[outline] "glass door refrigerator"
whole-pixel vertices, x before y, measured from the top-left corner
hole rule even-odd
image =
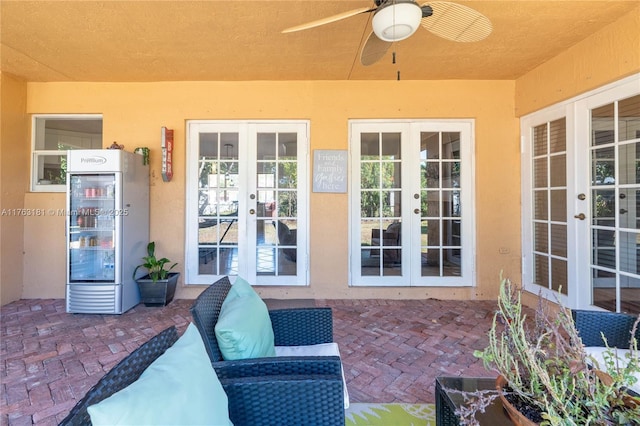
[[[99,150],[69,150],[67,158],[67,204],[68,218],[66,227],[67,257],[66,312],[74,313],[122,314],[140,302],[139,291],[132,275],[136,265],[141,264],[149,241],[149,174],[148,165],[143,165],[143,156],[115,149]]]

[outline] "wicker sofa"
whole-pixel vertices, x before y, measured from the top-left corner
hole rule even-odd
[[[159,357],[178,340],[177,329],[173,326],[166,329],[142,345],[121,361],[99,380],[72,409],[67,416],[59,425],[68,426],[91,425],[91,420],[86,408],[107,398],[135,382],[149,365]]]
[[[254,376],[251,374],[277,371],[270,363],[260,363],[250,362],[241,367],[234,362],[219,369],[226,375],[236,374],[242,377],[220,377],[221,384],[228,396],[229,404],[229,416],[235,426],[248,426],[298,424],[344,425],[344,413],[340,391],[342,384],[340,376],[333,374],[305,374],[301,363],[286,362],[286,367],[278,366],[277,370],[283,374]],[[100,402],[135,382],[150,365],[178,340],[178,332],[173,325],[152,338],[122,360],[97,382],[72,409],[60,425],[67,426],[92,425],[87,408]]]
[[[284,425],[289,424],[344,425],[344,394],[341,362],[339,356],[284,356],[234,360],[224,360],[216,339],[215,330],[222,304],[231,287],[228,277],[224,277],[211,285],[198,296],[191,309],[193,320],[201,335],[215,371],[222,383],[229,400],[230,419],[236,425]],[[295,308],[269,311],[276,346],[299,346],[333,342],[333,331],[332,312],[330,308]]]

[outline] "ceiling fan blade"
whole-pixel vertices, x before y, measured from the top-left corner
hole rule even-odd
[[[360,57],[362,65],[367,66],[371,65],[375,63],[381,59],[386,53],[388,49],[392,44],[391,42],[387,42],[380,39],[376,36],[374,32],[371,33],[363,47],[361,53],[361,57]]]
[[[362,8],[356,9],[344,12],[324,18],[320,19],[296,26],[288,28],[282,31],[282,33],[287,33],[304,30],[316,27],[322,25],[334,22],[354,16],[361,13],[370,12],[376,10],[369,7],[364,7]]]
[[[458,42],[474,42],[482,40],[488,36],[492,31],[492,25],[489,19],[479,12],[471,8],[455,3],[443,1],[424,2],[423,6],[427,5],[431,7],[433,11],[432,16],[422,18],[421,25],[426,29],[439,37]]]

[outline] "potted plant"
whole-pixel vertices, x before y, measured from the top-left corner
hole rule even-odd
[[[500,398],[509,416],[516,425],[618,425],[639,424],[640,414],[640,398],[626,387],[634,384],[640,368],[635,330],[640,320],[636,321],[630,336],[629,352],[622,361],[614,348],[607,347],[605,339],[604,365],[599,365],[587,353],[575,325],[570,311],[557,301],[557,307],[540,297],[534,318],[528,319],[521,301],[521,290],[506,279],[502,279],[498,301],[498,305],[489,334],[489,344],[483,351],[475,351],[474,355],[482,360],[486,368],[498,374],[495,391],[461,392],[467,403],[456,412],[464,425],[476,425],[475,414],[482,411],[496,398]]]
[[[147,306],[163,306],[171,302],[174,296],[179,273],[170,271],[178,264],[176,262],[167,269],[164,267],[171,261],[165,257],[158,259],[155,255],[155,242],[149,242],[147,246],[147,256],[143,257],[144,263],[139,265],[134,269],[133,276],[138,285],[140,291],[141,301]],[[135,277],[139,268],[146,268],[147,274],[139,278]]]

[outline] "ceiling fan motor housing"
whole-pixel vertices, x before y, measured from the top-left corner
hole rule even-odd
[[[384,41],[391,42],[403,40],[409,37],[418,29],[423,14],[422,10],[418,4],[411,0],[399,0],[395,1],[388,1],[381,5],[375,12],[372,21],[373,30],[377,37]]]

